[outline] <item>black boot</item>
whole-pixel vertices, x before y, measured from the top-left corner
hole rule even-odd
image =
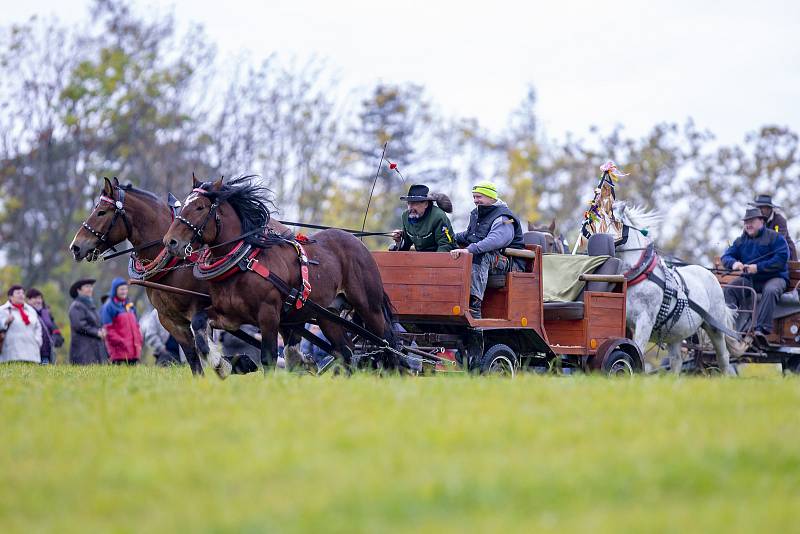
[[[481,314],[482,300],[474,295],[470,295],[469,311],[474,319],[480,319],[482,318]]]

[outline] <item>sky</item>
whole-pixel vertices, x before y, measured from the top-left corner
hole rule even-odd
[[[584,138],[592,125],[605,132],[621,124],[630,135],[643,135],[657,122],[683,122],[691,116],[699,127],[712,131],[722,143],[740,143],[746,134],[768,123],[800,129],[800,1],[734,1],[608,2],[563,0],[558,2],[438,0],[385,3],[356,0],[268,0],[254,3],[240,0],[177,0],[159,3],[140,0],[134,4],[144,12],[175,12],[180,24],[200,22],[217,45],[221,62],[246,52],[255,60],[275,52],[291,58],[323,57],[347,89],[366,89],[380,81],[388,83],[414,82],[424,86],[434,105],[450,116],[476,118],[484,126],[497,132],[506,125],[510,114],[532,85],[538,94],[536,110],[545,136],[562,139],[568,132]],[[68,23],[88,19],[89,0],[29,0],[21,2],[4,1],[3,24],[25,21],[31,15],[55,15]]]

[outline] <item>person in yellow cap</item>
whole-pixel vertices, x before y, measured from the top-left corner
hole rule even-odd
[[[489,274],[500,274],[515,270],[522,270],[524,265],[501,254],[504,248],[524,249],[523,232],[519,219],[499,197],[496,185],[487,181],[481,181],[472,188],[472,196],[476,207],[471,213],[467,230],[456,234],[455,239],[460,248],[450,251],[451,257],[456,258],[465,253],[472,253],[472,273],[470,297],[470,312],[474,318],[481,319],[481,306],[488,280]]]

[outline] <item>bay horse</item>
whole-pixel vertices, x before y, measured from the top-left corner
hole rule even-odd
[[[77,232],[70,245],[75,261],[93,261],[106,251],[127,239],[135,247],[142,247],[150,243],[154,245],[137,250],[133,259],[145,268],[162,266],[163,273],[152,273],[158,277],[150,278],[163,284],[202,293],[208,293],[208,284],[195,278],[189,265],[168,265],[178,263],[167,258],[167,252],[161,245],[161,240],[172,222],[173,216],[171,208],[151,192],[135,188],[129,184],[122,186],[115,177],[113,183],[106,177],[105,182],[95,207]],[[153,307],[157,310],[160,322],[181,346],[194,376],[203,374],[202,363],[196,352],[194,338],[191,328],[191,319],[210,304],[210,299],[145,288],[146,293]],[[284,235],[291,235],[291,231],[277,221],[269,221],[275,231]]]
[[[545,238],[545,246],[543,252],[548,253],[564,254],[566,250],[564,243],[564,239],[562,234],[556,232],[556,222],[554,218],[549,225],[539,225],[529,220],[527,224],[528,231],[535,231],[544,234]]]
[[[254,176],[243,176],[225,183],[221,180],[200,183],[193,177],[192,192],[186,199],[179,215],[164,236],[163,243],[172,254],[183,258],[197,246],[207,246],[205,254],[214,253],[218,260],[209,260],[209,264],[219,264],[246,244],[253,244],[253,254],[247,256],[247,268],[234,265],[208,286],[212,302],[193,323],[197,349],[204,358],[212,358],[211,365],[216,367],[216,355],[207,351],[206,333],[208,328],[236,329],[243,323],[256,324],[262,332],[261,359],[265,371],[277,361],[277,331],[316,321],[333,348],[333,355],[351,366],[353,346],[343,326],[297,300],[285,305],[286,297],[264,273],[275,275],[290,288],[306,288],[300,260],[301,253],[307,257],[307,281],[310,285],[309,299],[325,308],[331,308],[344,298],[367,330],[396,347],[391,304],[385,292],[376,262],[366,247],[350,233],[336,229],[321,230],[302,243],[266,235],[263,229],[271,219],[265,188],[254,182]],[[399,360],[385,354],[384,364],[395,367]]]
[[[726,334],[722,330],[735,331],[735,313],[726,304],[722,288],[714,275],[703,266],[689,265],[675,268],[667,266],[656,253],[650,229],[661,221],[658,214],[628,204],[622,201],[615,201],[610,213],[605,213],[604,233],[614,234],[616,256],[622,261],[626,276],[629,280],[626,303],[626,323],[643,354],[648,341],[666,344],[672,372],[679,375],[683,363],[681,354],[682,342],[702,329],[706,332],[714,348],[719,369],[724,375],[736,375],[730,363],[730,353],[739,354],[742,349],[740,342]],[[592,223],[584,227],[587,234],[600,233]],[[672,295],[665,298],[665,287]],[[656,279],[664,282],[664,288]]]

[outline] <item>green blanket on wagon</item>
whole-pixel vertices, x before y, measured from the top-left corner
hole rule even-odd
[[[543,278],[543,302],[571,302],[576,300],[584,287],[585,282],[579,280],[579,276],[593,271],[610,257],[608,256],[588,256],[564,254],[548,254],[543,256],[542,266]]]

